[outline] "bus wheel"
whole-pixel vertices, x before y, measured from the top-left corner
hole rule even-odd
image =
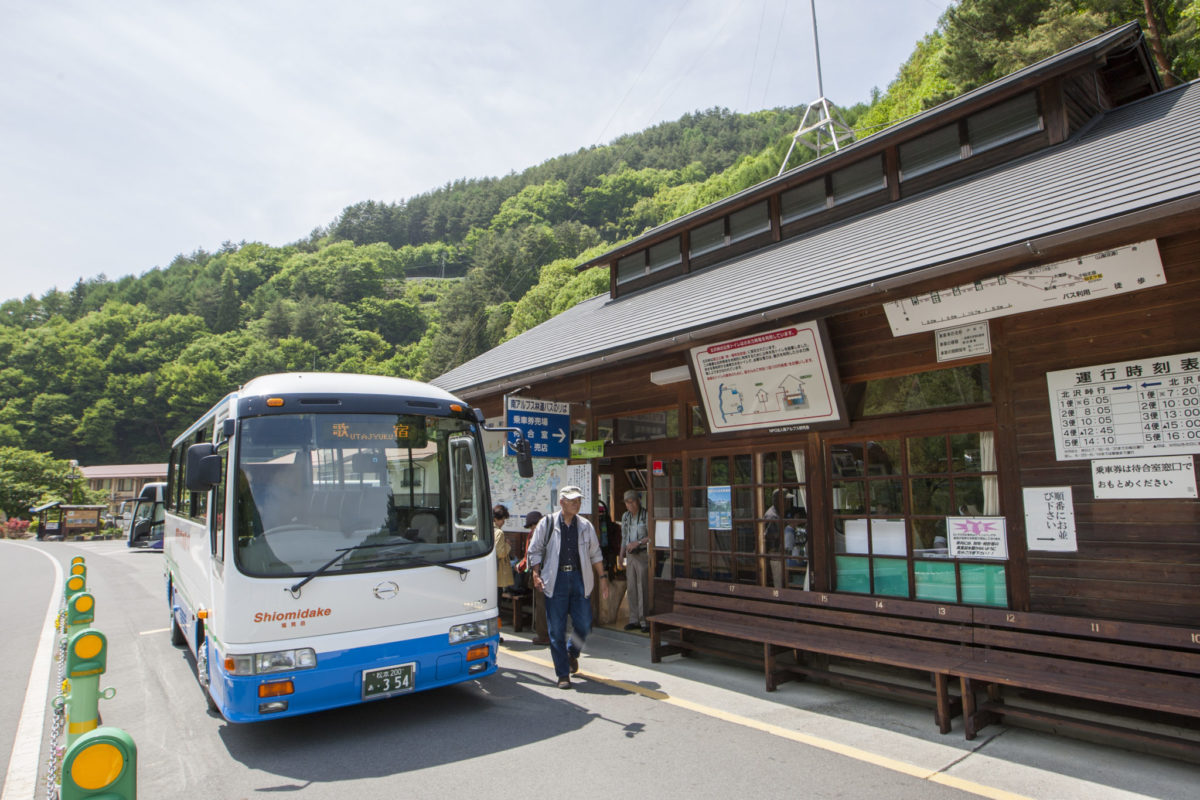
[[[171,621],[170,622],[170,640],[172,645],[178,647],[183,646],[186,642],[183,632],[177,621],[173,605],[169,598],[169,605]]]
[[[220,710],[212,696],[209,686],[210,681],[208,659],[208,648],[206,639],[200,636],[196,652],[197,677],[210,711],[219,714]]]

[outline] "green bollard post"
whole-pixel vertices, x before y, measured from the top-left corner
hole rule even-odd
[[[82,575],[72,575],[64,582],[64,601],[69,600],[71,596],[79,592],[85,591],[86,587],[86,578]]]
[[[68,641],[65,675],[65,692],[67,743],[68,749],[82,735],[97,728],[99,723],[98,702],[100,696],[99,677],[106,669],[106,637],[100,632],[89,628],[75,633]],[[112,696],[106,692],[105,697]]]
[[[60,800],[137,800],[137,752],[135,743],[126,731],[114,727],[101,727],[82,736],[67,750],[63,761]]]
[[[69,598],[66,609],[66,634],[69,638],[79,631],[90,627],[94,620],[95,601],[91,593],[85,591],[76,593]]]

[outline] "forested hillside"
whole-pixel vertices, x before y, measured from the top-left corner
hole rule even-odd
[[[0,304],[0,445],[40,451],[90,464],[164,461],[170,440],[199,413],[239,383],[258,374],[284,370],[354,371],[429,379],[608,287],[603,269],[576,274],[575,266],[617,242],[775,175],[803,109],[791,107],[738,115],[719,108],[700,112],[499,178],[460,180],[399,203],[359,202],[300,242],[280,247],[245,242],[179,256],[169,266],[114,280],[101,276],[79,281],[72,289]],[[1192,79],[1200,62],[1200,0],[964,0],[945,14],[937,29],[918,43],[891,86],[841,113],[861,137],[1125,21],[1136,19],[1159,34],[1153,44],[1167,81]]]

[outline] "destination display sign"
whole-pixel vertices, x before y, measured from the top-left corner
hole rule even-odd
[[[530,443],[533,457],[567,459],[570,455],[570,404],[566,402],[549,401],[517,396],[507,396],[505,400],[506,414],[506,426],[519,428]],[[516,454],[512,446],[516,441],[516,434],[510,432],[508,453]]]
[[[1083,367],[1046,373],[1057,459],[1061,461],[1108,458],[1200,453],[1200,351]]]

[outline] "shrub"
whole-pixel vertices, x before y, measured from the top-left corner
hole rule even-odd
[[[3,523],[3,532],[4,538],[15,539],[21,539],[26,538],[29,534],[30,521],[14,518],[10,518]]]

